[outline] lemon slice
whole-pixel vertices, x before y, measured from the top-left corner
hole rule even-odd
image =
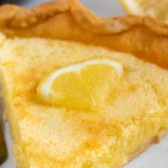
[[[86,61],[73,65],[68,66],[54,71],[41,82],[37,89],[37,93],[38,97],[44,101],[53,105],[60,106],[68,108],[79,109],[93,110],[93,109],[97,108],[104,103],[109,92],[109,90],[113,88],[116,84],[117,79],[122,75],[123,68],[121,63],[117,61],[110,59],[100,58],[102,59],[94,59]]]
[[[120,0],[123,6],[129,14],[133,14],[145,16],[150,16],[154,17],[159,20],[167,22],[168,20],[168,0],[159,0],[161,1],[155,0]]]

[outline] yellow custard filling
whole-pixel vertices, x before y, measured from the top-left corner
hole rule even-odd
[[[24,39],[15,38],[13,39],[6,39],[2,35],[0,49],[1,67],[1,80],[6,109],[14,141],[13,145],[17,160],[18,167],[25,168],[37,168],[41,167],[48,168],[92,168],[96,167],[115,168],[120,167],[129,161],[129,159],[143,150],[159,136],[161,132],[165,132],[168,127],[168,72],[156,66],[140,60],[128,54],[114,52],[101,47],[83,45],[79,43],[57,40],[47,40],[38,38]],[[122,74],[114,87],[114,82],[107,82],[111,91],[107,90],[106,104],[99,109],[95,109],[100,113],[87,113],[88,106],[85,108],[76,108],[55,104],[45,103],[37,98],[37,89],[40,83],[47,75],[51,75],[57,70],[78,64],[87,60],[102,59],[107,59],[114,60],[120,63],[123,67]],[[104,95],[101,89],[97,88],[96,93],[102,93],[95,100]],[[67,83],[61,82],[64,87],[70,87]],[[118,74],[115,71],[114,76]]]

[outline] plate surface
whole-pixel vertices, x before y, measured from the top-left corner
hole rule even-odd
[[[155,145],[154,145],[150,148],[144,153],[135,159],[124,168],[168,168],[168,136],[167,136],[159,143]],[[99,15],[103,17],[107,17],[121,15],[125,14],[124,10],[122,8],[119,3],[119,0],[81,0],[84,4]],[[16,168],[16,166],[13,160],[11,149],[11,139],[9,133],[9,129],[8,124],[5,124],[5,135],[6,137],[9,156],[7,161],[2,165],[1,164],[0,168]],[[19,2],[18,0],[18,4],[26,7],[30,7],[38,4],[43,2],[47,2],[47,0],[32,0],[26,1],[20,0]]]

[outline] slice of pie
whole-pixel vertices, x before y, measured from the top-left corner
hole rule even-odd
[[[161,25],[149,18],[144,18],[131,16],[112,19],[101,19],[93,14],[76,1],[61,1],[46,4],[27,10],[14,6],[7,6],[0,8],[1,15],[0,54],[0,60],[1,84],[3,91],[3,96],[8,119],[11,127],[11,131],[13,138],[13,149],[16,159],[18,168],[96,168],[101,167],[117,168],[121,167],[127,163],[133,158],[142,152],[150,145],[158,141],[168,131],[168,71],[157,65],[168,68],[168,51],[167,47],[168,41],[168,32],[167,25]],[[147,60],[156,64],[149,63],[143,60]],[[125,53],[115,52],[120,50]],[[133,53],[135,56],[131,55],[126,53]]]

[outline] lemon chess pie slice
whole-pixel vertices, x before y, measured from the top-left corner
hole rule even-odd
[[[116,168],[121,167],[152,144],[158,141],[168,131],[168,57],[168,50],[167,46],[168,42],[168,25],[158,23],[150,18],[131,16],[127,16],[109,19],[102,19],[96,16],[77,1],[61,1],[44,4],[31,9],[23,9],[19,7],[9,5],[0,8],[0,60],[1,84],[3,92],[3,97],[9,123],[10,123],[13,140],[13,148],[18,168],[92,168],[103,167]]]

